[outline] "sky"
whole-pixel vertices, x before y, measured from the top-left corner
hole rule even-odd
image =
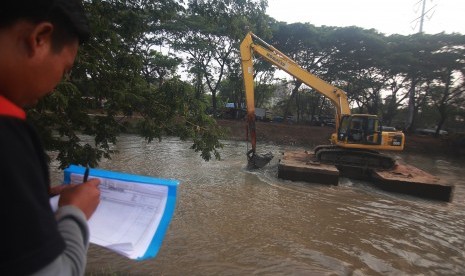
[[[342,27],[351,26],[357,26],[366,29],[374,29],[387,35],[394,34],[408,35],[419,32],[420,26],[420,22],[419,18],[422,12],[422,6],[423,0],[268,0],[268,5],[267,14],[277,20],[289,23],[294,23],[299,22],[303,23],[308,22],[316,26],[323,26],[321,25]],[[424,16],[423,31],[428,34],[435,34],[440,32],[465,34],[465,0],[426,0],[425,12],[431,10]]]

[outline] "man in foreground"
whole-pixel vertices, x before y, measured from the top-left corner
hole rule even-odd
[[[87,222],[99,204],[100,191],[98,187],[99,181],[95,179],[79,185],[71,186],[61,191],[58,211],[54,214],[50,206],[48,193],[50,186],[49,172],[44,150],[34,129],[26,121],[26,116],[23,108],[34,104],[41,98],[51,92],[73,65],[80,43],[88,39],[89,31],[85,15],[79,0],[9,0],[1,6],[0,15],[0,182],[1,188],[0,197],[2,225],[2,255],[0,261],[0,275],[84,275],[89,237]]]

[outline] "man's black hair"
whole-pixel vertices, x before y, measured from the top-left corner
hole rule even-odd
[[[38,23],[46,21],[52,23],[55,27],[57,31],[56,35],[54,39],[60,44],[68,40],[73,37],[77,37],[80,43],[87,41],[90,36],[90,31],[84,9],[80,0],[9,0],[0,10],[0,28],[9,26],[22,19],[29,20],[34,23]]]

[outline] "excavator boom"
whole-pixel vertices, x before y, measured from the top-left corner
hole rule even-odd
[[[342,114],[346,114],[350,115],[351,113],[346,93],[342,90],[326,82],[315,75],[311,74],[302,68],[293,60],[249,31],[241,44],[240,49],[242,60],[242,65],[246,94],[252,100],[253,98],[253,53],[257,54],[284,71],[285,71],[297,79],[330,99],[333,104],[336,108],[337,117],[336,123],[339,122]],[[254,38],[262,44],[255,44],[252,39]],[[252,101],[250,105],[255,105]],[[249,108],[249,103],[247,105]]]

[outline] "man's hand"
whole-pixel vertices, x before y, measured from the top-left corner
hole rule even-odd
[[[101,183],[99,179],[92,179],[82,184],[76,185],[68,185],[61,190],[60,194],[60,198],[58,204],[59,207],[68,205],[72,205],[80,209],[85,215],[88,220],[92,215],[96,209],[100,201],[100,190],[97,186]]]

